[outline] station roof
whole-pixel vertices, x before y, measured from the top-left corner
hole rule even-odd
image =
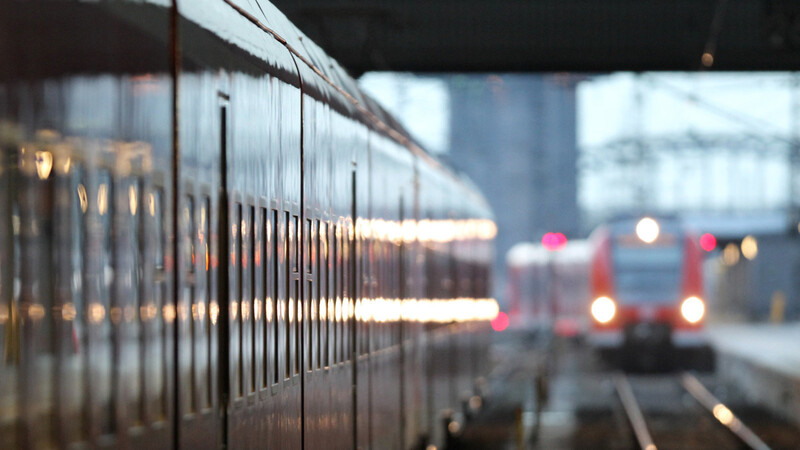
[[[305,33],[356,75],[372,70],[435,72],[506,71],[566,71],[599,72],[622,70],[798,70],[800,66],[800,1],[782,0],[272,0]]]

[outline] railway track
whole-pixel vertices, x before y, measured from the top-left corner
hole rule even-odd
[[[636,377],[617,373],[614,378],[615,388],[626,415],[638,447],[644,450],[679,448],[685,449],[696,448],[732,449],[747,448],[761,450],[773,448],[760,438],[734,411],[719,400],[693,375],[685,373],[678,376]],[[783,444],[777,444],[774,448],[783,448]]]

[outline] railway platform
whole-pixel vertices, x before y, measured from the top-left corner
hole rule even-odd
[[[716,352],[717,366],[716,370],[719,377],[734,391],[729,394],[742,396],[744,400],[760,405],[788,421],[800,425],[800,354],[797,350],[797,345],[800,340],[800,323],[788,324],[741,324],[709,325],[707,331],[709,339]]]

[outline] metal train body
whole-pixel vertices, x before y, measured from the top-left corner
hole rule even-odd
[[[701,349],[706,345],[703,329],[705,318],[705,306],[703,298],[702,255],[696,237],[686,230],[678,220],[667,218],[631,218],[614,221],[598,228],[591,237],[593,251],[591,262],[590,289],[592,302],[589,309],[591,318],[590,342],[599,349],[609,352],[624,350],[635,358],[642,355],[665,358],[672,349]]]
[[[509,322],[512,328],[520,331],[553,333],[561,337],[582,338],[588,330],[587,306],[590,299],[589,288],[589,274],[591,250],[588,240],[571,240],[560,250],[552,251],[545,248],[542,244],[522,243],[515,245],[507,254],[506,260],[508,277]]]
[[[24,448],[406,448],[444,441],[440,412],[460,409],[487,370],[488,322],[497,306],[488,298],[492,239],[496,229],[482,195],[421,151],[394,120],[358,90],[352,78],[264,0],[147,0],[106,2],[1,2],[0,15],[0,310],[0,448]]]

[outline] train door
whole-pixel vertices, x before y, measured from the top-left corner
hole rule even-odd
[[[227,246],[227,218],[228,201],[226,184],[228,139],[229,99],[226,88],[220,85],[220,76],[187,75],[181,75],[179,99],[181,111],[178,141],[180,167],[174,175],[176,188],[174,257],[169,258],[175,262],[174,357],[175,426],[178,448],[197,448],[201,446],[222,445],[224,433],[220,407],[219,371],[224,358],[220,358],[221,299],[220,290],[227,287],[225,266],[217,263],[228,259],[216,256],[225,253]],[[216,240],[214,236],[220,236],[221,244]]]

